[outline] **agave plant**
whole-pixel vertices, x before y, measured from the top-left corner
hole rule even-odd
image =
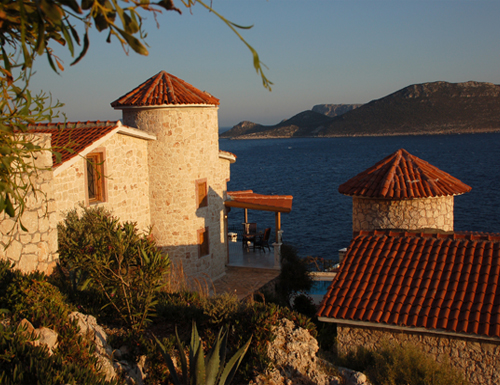
[[[251,337],[234,355],[225,365],[224,363],[226,358],[228,331],[223,331],[223,327],[219,332],[217,340],[214,347],[208,352],[206,358],[204,355],[201,338],[199,336],[195,322],[193,320],[189,353],[187,358],[184,352],[184,347],[178,336],[176,329],[176,344],[179,352],[183,383],[180,380],[171,357],[162,343],[155,337],[157,343],[166,362],[171,375],[172,382],[176,385],[226,385],[230,384],[251,342]],[[188,368],[188,357],[189,359],[189,371]]]

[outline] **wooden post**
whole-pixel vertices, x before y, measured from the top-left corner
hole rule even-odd
[[[244,223],[248,223],[248,209],[245,208],[244,211]]]
[[[279,243],[280,241],[279,236],[279,232],[281,229],[281,214],[280,212],[276,212],[275,215],[275,227],[276,239],[276,243]]]

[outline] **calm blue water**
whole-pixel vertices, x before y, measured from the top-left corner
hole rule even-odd
[[[283,239],[298,248],[301,256],[315,256],[336,259],[338,249],[348,246],[352,233],[352,199],[338,193],[338,186],[383,158],[401,148],[439,168],[471,186],[473,191],[455,198],[455,230],[494,232],[500,233],[500,134],[471,134],[463,135],[335,138],[276,139],[270,140],[220,140],[220,149],[234,153],[237,157],[237,162],[231,165],[231,180],[228,185],[228,191],[250,189],[257,193],[294,195],[292,213],[282,215]],[[258,230],[274,226],[274,213],[254,211],[249,210],[249,221],[258,223]],[[229,223],[240,227],[243,220],[243,209],[233,209],[229,215]]]

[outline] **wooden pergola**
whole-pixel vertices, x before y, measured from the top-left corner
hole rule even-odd
[[[242,191],[237,191],[227,192],[227,199],[224,203],[226,207],[244,208],[244,223],[248,222],[248,210],[255,210],[275,212],[275,225],[276,243],[280,243],[279,235],[281,230],[281,213],[288,213],[291,211],[292,207],[293,196],[287,195],[267,195],[257,194],[250,190],[246,190]]]

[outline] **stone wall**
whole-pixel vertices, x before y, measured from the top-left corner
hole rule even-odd
[[[402,200],[388,200],[353,197],[353,231],[384,229],[403,229],[412,230],[428,228],[438,229],[446,231],[453,231],[454,225],[454,218],[453,214],[454,200],[453,196],[446,197],[426,198]]]
[[[40,170],[32,178],[32,183],[38,193],[29,192],[25,201],[26,207],[21,222],[28,231],[23,231],[15,221],[1,213],[0,228],[1,237],[0,258],[15,263],[16,267],[24,272],[30,272],[38,270],[49,274],[55,266],[57,258],[57,231],[56,208],[53,191],[52,155],[50,151],[43,151],[36,155],[34,166]],[[50,135],[40,134],[32,137],[34,143],[39,145],[43,148],[50,148]]]
[[[96,150],[104,153],[105,181],[105,202],[95,204],[107,208],[122,221],[129,221],[136,222],[138,227],[142,231],[146,231],[150,225],[149,184],[147,161],[147,141],[145,140],[121,134],[115,134]],[[57,217],[58,221],[62,220],[66,212],[76,207],[81,203],[88,207],[87,191],[85,171],[86,167],[86,162],[84,158],[80,158],[77,162],[67,169],[57,174],[54,180],[54,196],[57,203]]]
[[[471,384],[500,384],[500,340],[495,342],[488,342],[471,339],[462,339],[454,337],[436,335],[428,333],[411,333],[400,331],[388,331],[372,328],[351,327],[338,325],[337,330],[337,339],[339,352],[344,353],[358,346],[362,346],[369,349],[379,346],[386,341],[404,344],[408,343],[416,346],[435,358],[439,363],[447,360],[454,368],[463,373],[467,381]]]
[[[159,245],[167,252],[174,263],[182,263],[185,273],[190,277],[214,279],[224,274],[227,254],[226,234],[224,220],[224,204],[227,181],[229,177],[229,160],[219,159],[217,106],[206,106],[123,109],[123,124],[144,130],[157,137],[157,141],[149,142],[149,161],[151,218],[154,235]],[[206,207],[197,208],[197,196],[196,181],[206,179],[208,188],[208,203]],[[209,255],[199,256],[198,231],[206,228],[209,230]]]

